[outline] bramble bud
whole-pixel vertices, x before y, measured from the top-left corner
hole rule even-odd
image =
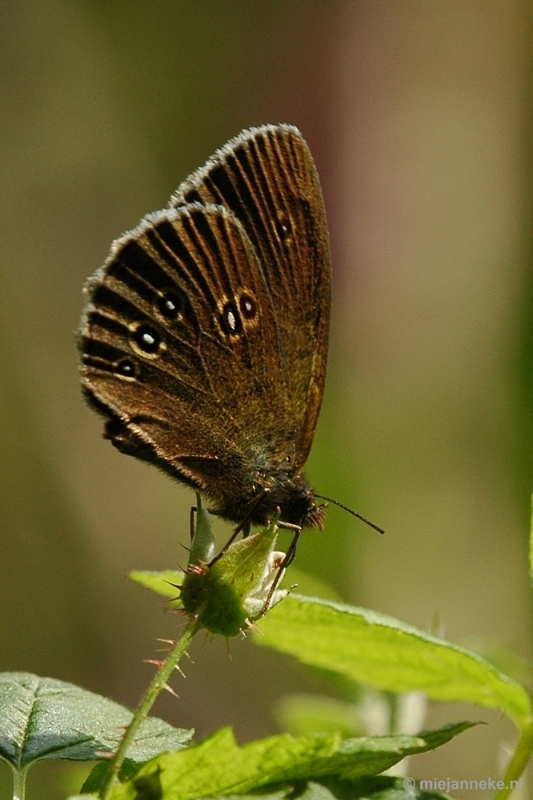
[[[279,572],[286,554],[274,550],[278,528],[275,520],[261,532],[232,543],[218,557],[211,559],[214,543],[208,515],[198,496],[198,508],[197,523],[187,570],[181,589],[181,598],[184,609],[189,615],[197,618],[201,626],[212,633],[230,638],[251,627],[252,623],[287,595],[287,591],[275,589],[280,579]]]

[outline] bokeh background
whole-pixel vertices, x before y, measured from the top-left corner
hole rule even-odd
[[[322,180],[332,240],[334,287],[330,365],[324,405],[307,473],[317,490],[348,504],[387,528],[384,538],[332,507],[325,532],[305,534],[297,565],[329,581],[349,600],[464,642],[484,640],[507,645],[531,659],[531,604],[527,565],[527,535],[533,472],[533,359],[531,241],[531,3],[524,0],[238,0],[191,2],[183,0],[4,0],[0,4],[0,554],[0,669],[30,671],[67,680],[134,706],[151,675],[156,636],[172,636],[180,621],[123,576],[133,568],[170,568],[184,562],[192,493],[150,467],[118,453],[101,437],[102,422],[84,406],[79,393],[75,339],[85,279],[106,259],[111,241],[148,213],[165,206],[173,189],[218,147],[246,126],[283,121],[298,124],[311,146]],[[317,689],[317,679],[282,657],[245,642],[198,642],[185,680],[175,677],[180,699],[167,697],[156,711],[175,725],[195,727],[199,736],[232,724],[240,742],[277,731],[272,704],[291,689]],[[499,715],[464,707],[434,706],[428,725],[469,717],[492,723],[467,733],[440,753],[418,757],[413,770],[418,778],[496,778],[501,741],[513,741],[514,731]],[[58,797],[75,778],[52,775],[41,766],[35,770],[39,798]]]

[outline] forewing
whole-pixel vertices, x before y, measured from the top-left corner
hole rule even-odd
[[[84,390],[93,404],[109,418],[108,434],[124,451],[159,464],[162,468],[218,498],[249,493],[254,469],[272,451],[294,448],[295,432],[289,404],[286,369],[282,363],[272,297],[267,288],[257,255],[241,223],[222,206],[191,204],[147,217],[136,230],[115,242],[109,259],[88,284],[89,301],[81,333]]]
[[[242,224],[259,258],[279,334],[279,358],[290,400],[290,412],[297,432],[294,440],[296,468],[302,466],[310,449],[322,399],[325,378],[329,325],[331,269],[328,234],[323,200],[317,172],[309,148],[298,130],[290,125],[268,125],[244,131],[215,154],[204,166],[185,181],[171,200],[171,206],[178,207],[194,202],[219,204],[230,210]]]

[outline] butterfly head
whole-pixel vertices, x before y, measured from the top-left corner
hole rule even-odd
[[[317,504],[314,492],[303,475],[297,475],[291,480],[274,490],[268,500],[268,506],[282,509],[280,521],[296,525],[303,529],[310,528],[316,528],[323,529],[326,515],[327,504]]]
[[[242,525],[243,522],[253,525],[263,526],[269,523],[276,514],[280,512],[280,522],[303,529],[314,528],[324,529],[327,504],[318,504],[314,492],[304,475],[299,473],[289,477],[284,473],[255,485],[252,495],[244,501],[241,496],[216,509],[216,513],[228,520]]]

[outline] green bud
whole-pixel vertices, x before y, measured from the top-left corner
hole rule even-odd
[[[265,530],[232,543],[219,557],[208,562],[203,556],[211,552],[212,535],[208,515],[198,497],[198,517],[187,572],[182,585],[181,598],[185,612],[199,620],[201,626],[212,633],[230,638],[251,627],[253,621],[286,596],[287,591],[273,589],[285,555],[274,550],[277,534],[277,520],[273,521]]]

